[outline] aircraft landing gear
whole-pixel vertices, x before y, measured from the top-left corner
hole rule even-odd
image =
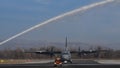
[[[72,60],[68,61],[72,64]]]

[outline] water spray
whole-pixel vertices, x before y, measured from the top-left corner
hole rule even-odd
[[[85,6],[82,7],[69,12],[67,12],[63,14],[59,15],[48,20],[36,25],[32,27],[17,34],[1,42],[0,41],[0,45],[2,45],[20,36],[33,30],[37,28],[39,28],[43,26],[49,24],[47,23],[51,23],[55,21],[70,15],[80,12],[85,11],[92,8],[102,5],[115,1],[113,0],[107,0],[103,1],[95,3]]]

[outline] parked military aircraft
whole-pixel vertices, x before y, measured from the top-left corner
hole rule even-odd
[[[79,48],[78,51],[71,51],[68,49],[67,40],[67,36],[66,38],[65,47],[63,51],[53,51],[53,48],[51,48],[51,51],[46,50],[42,51],[28,52],[26,53],[32,53],[41,54],[50,55],[51,57],[55,55],[56,54],[60,54],[60,58],[62,63],[72,63],[71,54],[72,53],[85,54],[91,53],[95,53],[97,51],[91,51],[93,50],[88,51],[84,51],[82,50],[81,52]]]

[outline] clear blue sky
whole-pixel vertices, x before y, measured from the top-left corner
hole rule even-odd
[[[53,41],[51,42],[58,41],[64,41],[65,36],[68,36],[71,41],[76,41],[94,43],[119,43],[120,41],[120,5],[117,3],[111,3],[106,5],[94,8],[85,12],[86,13],[79,14],[76,16],[70,17],[58,22],[50,24],[31,32],[24,35],[18,38],[34,40],[40,40]],[[6,39],[28,28],[48,19],[56,16],[61,14],[75,9],[92,3],[101,1],[103,0],[0,0],[0,39]]]

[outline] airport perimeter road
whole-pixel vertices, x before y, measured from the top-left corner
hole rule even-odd
[[[100,64],[92,60],[73,60],[73,64],[63,64],[63,66],[61,67],[53,67],[53,64],[51,63],[37,63],[23,64],[6,64],[8,65],[4,64],[0,65],[0,68],[120,68],[120,65],[114,64]]]

